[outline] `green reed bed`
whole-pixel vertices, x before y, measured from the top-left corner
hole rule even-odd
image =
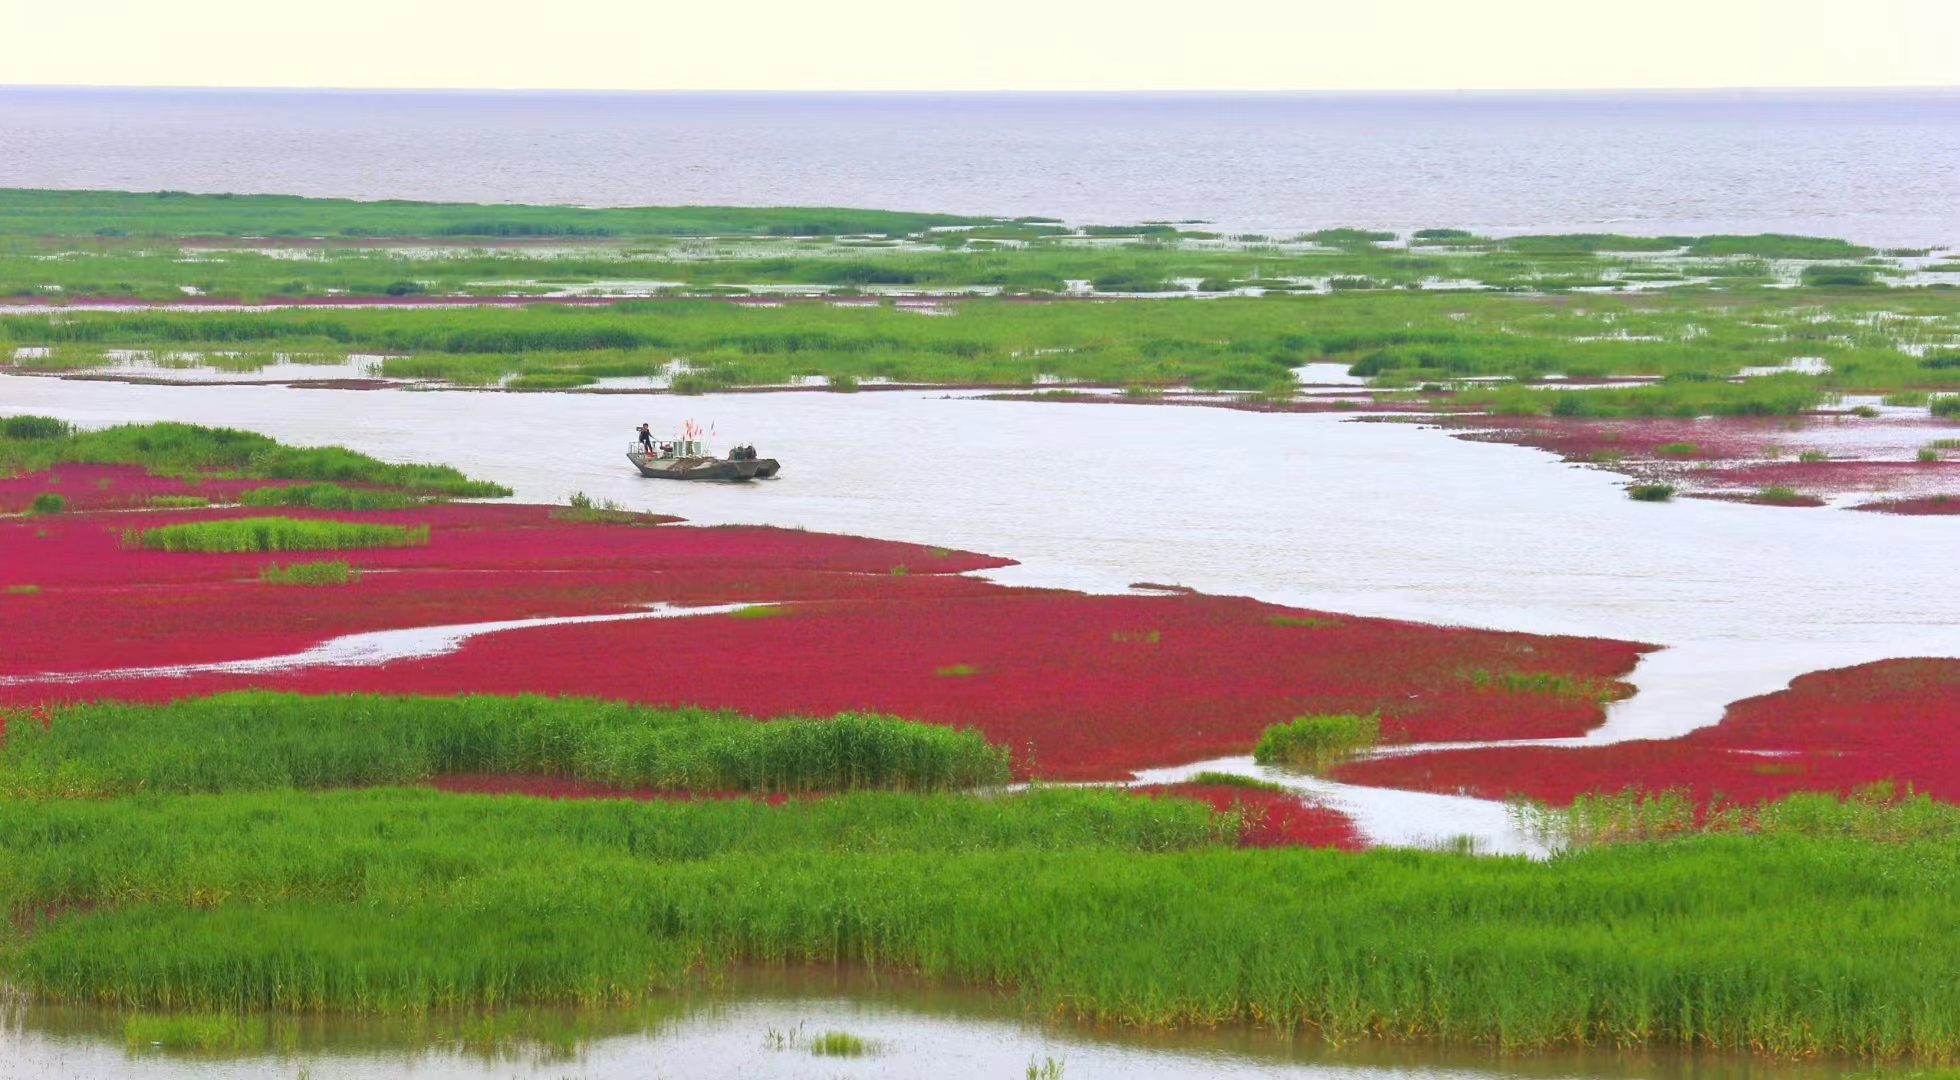
[[[860,789],[945,790],[1000,784],[1008,780],[1007,755],[974,732],[863,714],[759,722],[736,713],[689,708],[667,709],[575,698],[471,695],[457,697],[325,696],[240,692],[159,704],[97,703],[56,708],[45,725],[10,724],[0,745],[0,790],[19,797],[102,795],[133,791],[208,792],[284,787],[313,788],[416,782],[449,774],[480,773],[540,775],[667,790],[781,792]]]
[[[1201,805],[1105,792],[1046,790],[991,799],[863,794],[770,806],[741,800],[700,803],[565,802],[374,789],[314,794],[283,792],[0,802],[0,887],[26,931],[0,948],[0,971],[34,998],[147,1009],[392,1011],[537,1002],[600,1004],[633,1001],[733,963],[864,963],[938,978],[1017,988],[1035,1009],[1111,1023],[1312,1025],[1333,1038],[1439,1039],[1523,1049],[1568,1043],[1939,1059],[1960,1050],[1960,917],[1945,896],[1960,859],[1949,840],[1883,842],[1824,835],[1693,836],[1669,842],[1584,848],[1545,862],[1410,851],[1237,850]]]
[[[253,432],[171,422],[121,425],[97,430],[76,430],[63,421],[25,415],[0,422],[0,471],[38,471],[63,462],[138,465],[160,474],[205,474],[369,485],[425,494],[461,497],[507,497],[511,490],[495,483],[472,480],[449,466],[387,463],[341,447],[292,447]]]
[[[1203,303],[1143,299],[1114,303],[943,300],[934,319],[886,304],[844,306],[816,301],[757,308],[707,300],[623,301],[605,306],[444,309],[92,312],[16,316],[0,322],[0,337],[19,346],[68,350],[122,347],[316,353],[379,352],[386,374],[488,385],[513,375],[563,381],[660,374],[677,358],[688,364],[684,387],[697,391],[779,383],[806,375],[932,382],[1031,383],[1040,375],[1110,384],[1263,390],[1289,378],[1292,367],[1315,361],[1339,363],[1383,386],[1419,386],[1473,376],[1666,376],[1673,381],[1650,387],[1540,391],[1527,385],[1466,388],[1443,407],[1585,416],[1787,413],[1812,408],[1832,391],[1960,386],[1960,367],[1937,367],[1908,350],[1930,348],[1960,334],[1960,294],[1905,292],[1867,299],[1838,296],[1803,302],[1789,295],[1588,296],[1583,306],[1503,293],[1439,294],[1424,290],[1361,290],[1323,296],[1229,297]],[[1780,366],[1798,355],[1820,357],[1832,370],[1729,381],[1742,367]]]
[[[428,544],[429,526],[404,526],[320,519],[261,517],[194,521],[137,530],[124,530],[124,546],[171,552],[270,552],[362,549],[419,546]]]

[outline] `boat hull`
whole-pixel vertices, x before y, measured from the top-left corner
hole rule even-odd
[[[774,459],[731,460],[707,457],[679,457],[669,458],[651,457],[638,453],[628,453],[628,459],[644,477],[677,480],[715,482],[738,482],[773,477],[780,469],[779,463]]]

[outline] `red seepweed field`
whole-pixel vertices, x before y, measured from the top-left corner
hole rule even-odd
[[[1613,793],[1633,786],[1650,791],[1683,790],[1699,802],[1751,803],[1800,791],[1848,792],[1883,780],[1949,801],[1960,801],[1960,659],[1912,659],[1887,661],[1804,675],[1784,691],[1732,703],[1721,723],[1669,741],[1639,741],[1584,748],[1499,747],[1430,752],[1349,763],[1336,770],[1338,778],[1349,782],[1502,798],[1520,795],[1561,805],[1584,793]]]
[[[1488,682],[1490,673],[1550,673],[1602,687],[1628,672],[1645,645],[1472,630],[1311,613],[1238,598],[1191,594],[1098,596],[1002,586],[961,574],[1005,560],[912,544],[774,529],[564,521],[543,507],[439,504],[383,512],[278,511],[283,514],[431,526],[427,545],[293,556],[134,551],[120,537],[125,528],[253,513],[245,509],[59,514],[0,521],[0,689],[0,701],[20,705],[83,699],[159,700],[247,687],[305,691],[564,693],[650,703],[734,708],[760,717],[867,710],[976,729],[1012,750],[1017,773],[1069,780],[1123,779],[1134,770],[1247,752],[1266,725],[1308,712],[1379,712],[1387,742],[1576,735],[1603,719],[1598,697],[1505,690]],[[471,638],[449,655],[363,666],[293,668],[263,673],[44,679],[40,675],[284,656],[345,633],[523,618],[621,613],[649,603],[778,605],[763,611],[512,630]],[[356,564],[360,579],[343,585],[289,586],[258,580],[264,563],[330,555]]]

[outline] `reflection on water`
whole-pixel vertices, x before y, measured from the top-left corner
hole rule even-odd
[[[1120,1077],[1287,1077],[1341,1080],[1598,1077],[1602,1080],[1833,1080],[1850,1069],[1844,1062],[1779,1065],[1739,1058],[1590,1051],[1504,1057],[1479,1048],[1369,1043],[1335,1048],[1306,1035],[1243,1027],[1171,1032],[1113,1031],[1029,1020],[1010,996],[818,968],[791,972],[743,972],[715,991],[666,998],[631,1009],[604,1012],[530,1009],[491,1014],[435,1014],[416,1017],[256,1017],[244,1022],[249,1048],[217,1053],[130,1046],[127,1017],[100,1010],[32,1007],[16,1010],[0,1028],[0,1080],[114,1076],[145,1080],[187,1080],[194,1077],[280,1077],[557,1078],[743,1077],[824,1080],[837,1077],[1015,1080],[1051,1062],[1060,1064],[1060,1080]],[[810,1050],[813,1038],[827,1031],[847,1031],[872,1048],[863,1057],[821,1057]]]

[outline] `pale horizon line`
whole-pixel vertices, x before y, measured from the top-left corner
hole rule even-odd
[[[1936,95],[1960,92],[1960,83],[1843,84],[1657,87],[1653,86],[1595,87],[1265,89],[1261,88],[996,88],[990,89],[946,88],[870,89],[513,87],[156,84],[75,83],[0,83],[0,90],[136,92],[416,94],[501,95],[871,98],[922,97],[974,98],[991,97],[1108,98],[1124,97],[1299,98],[1576,97],[1737,95],[1750,97],[1854,95],[1901,93]]]

